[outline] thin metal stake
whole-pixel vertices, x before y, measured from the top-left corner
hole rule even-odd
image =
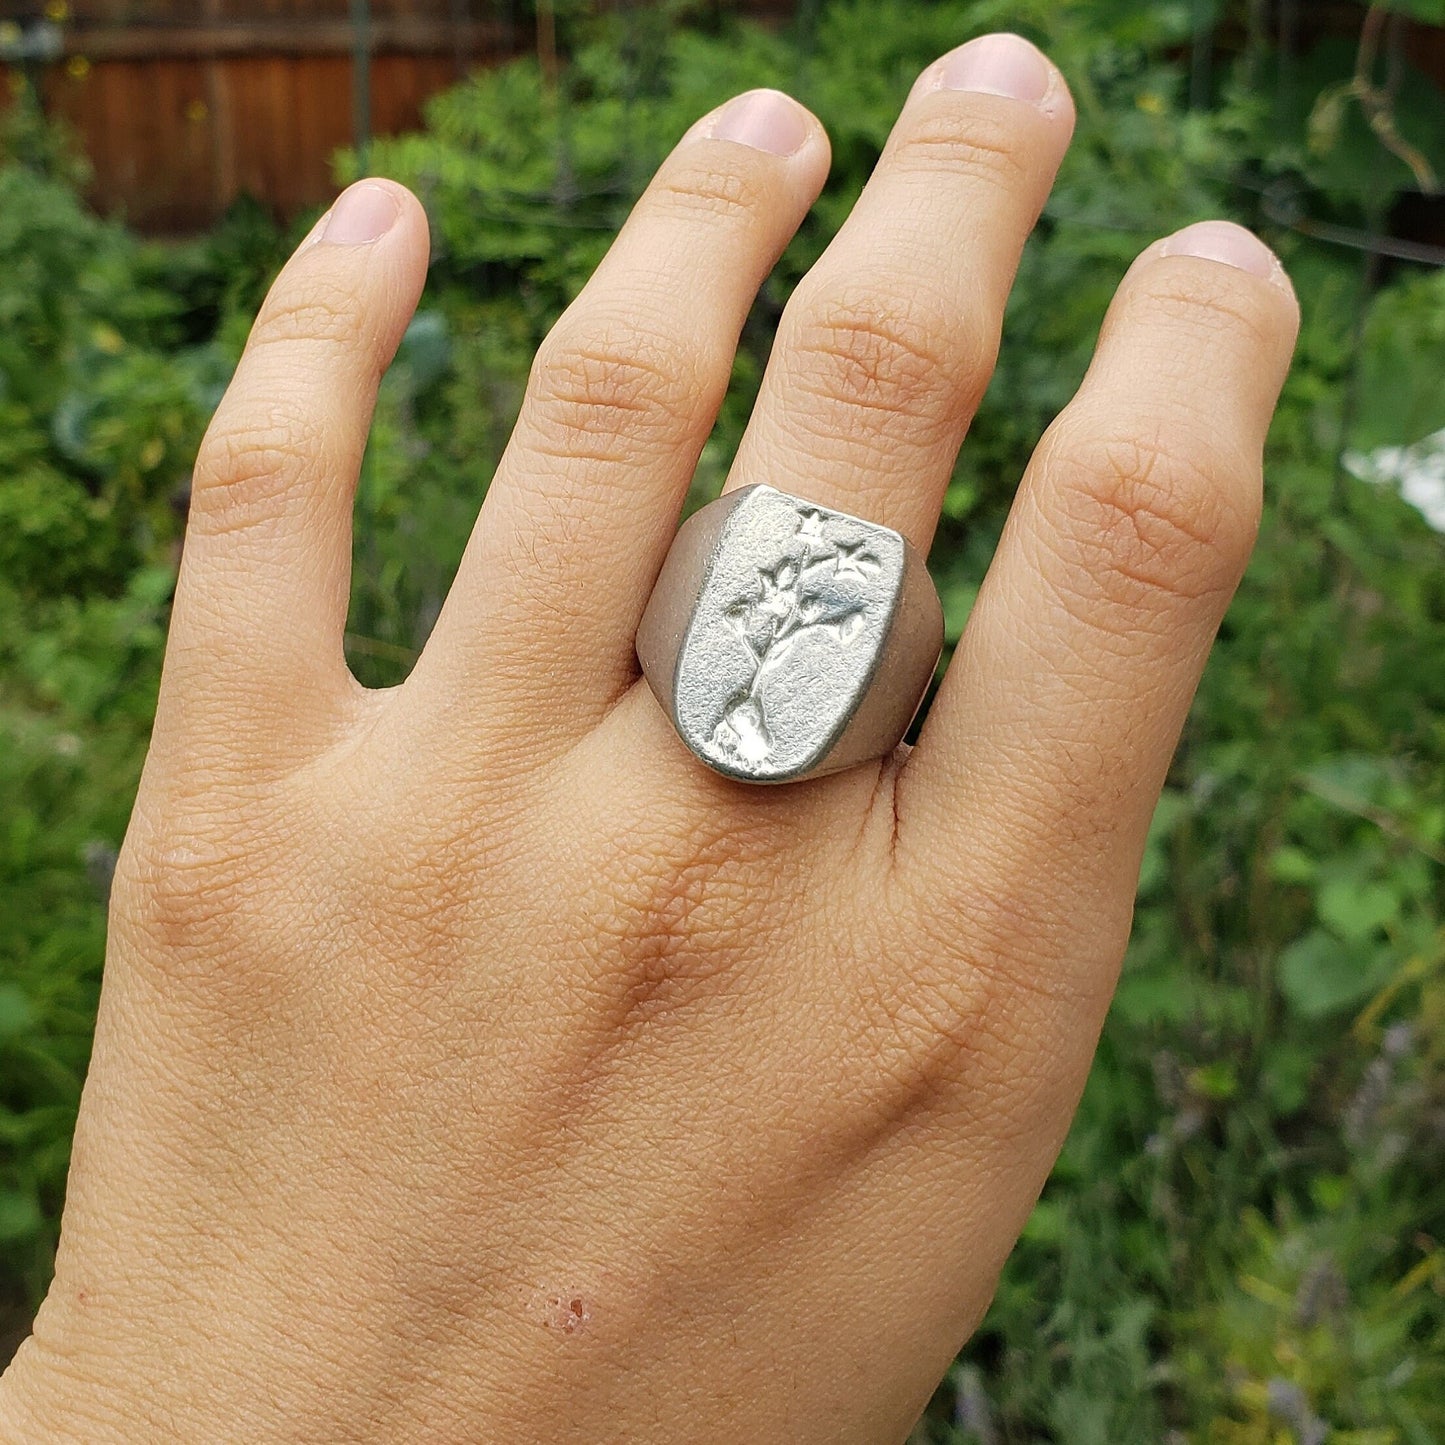
[[[359,172],[365,175],[369,169],[369,155],[372,131],[371,94],[371,0],[350,0],[350,15],[352,26],[352,78],[353,140]]]

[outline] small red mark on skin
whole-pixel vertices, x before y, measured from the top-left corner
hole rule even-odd
[[[589,1323],[591,1316],[591,1306],[583,1296],[554,1296],[547,1297],[543,1320],[546,1327],[567,1334],[576,1333]]]

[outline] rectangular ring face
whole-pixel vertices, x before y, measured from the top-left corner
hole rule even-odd
[[[902,590],[906,549],[899,533],[762,486],[750,487],[722,522],[682,646],[675,675],[674,715],[679,732],[694,751],[721,772],[753,782],[782,781],[806,775],[822,764],[873,680]]]

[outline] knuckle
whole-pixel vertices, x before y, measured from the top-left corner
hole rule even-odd
[[[1229,597],[1237,584],[1252,547],[1259,520],[1259,462],[1226,455],[1218,442],[1183,429],[1083,434],[1065,426],[1045,441],[1044,466],[1057,479],[1049,493],[1056,520],[1052,532],[1070,587],[1133,608],[1161,595],[1192,603]]]
[[[678,158],[663,170],[654,184],[651,200],[686,219],[753,223],[763,215],[764,188],[755,172],[726,167],[702,156],[686,159]]]
[[[1026,187],[1032,189],[1028,152],[1016,127],[1007,120],[948,103],[924,107],[899,140],[893,162],[904,169],[981,182],[988,187],[1011,193]]]
[[[583,315],[560,321],[538,352],[529,381],[527,404],[535,429],[565,451],[567,436],[579,436],[594,450],[625,441],[630,455],[639,448],[670,449],[680,431],[689,434],[708,421],[720,389],[714,373],[721,372],[725,384],[726,368],[710,366],[697,347],[659,328],[648,332],[632,322]]]
[[[657,1013],[670,992],[675,1004],[682,984],[706,984],[713,976],[721,960],[699,941],[709,930],[704,912],[721,859],[715,855],[700,857],[662,875],[644,867],[618,891],[619,896],[603,926],[612,932],[628,1013],[643,1017]]]
[[[783,340],[792,383],[815,399],[847,408],[849,428],[874,429],[887,438],[903,431],[916,440],[935,441],[975,403],[992,368],[998,334],[950,324],[942,305],[921,288],[828,283],[806,293],[790,307]]]
[[[299,277],[280,294],[273,294],[263,306],[252,329],[249,346],[256,350],[280,344],[314,341],[330,343],[342,348],[353,348],[368,337],[368,308],[363,306],[355,288],[321,275]]]
[[[261,415],[251,412],[232,420],[224,409],[214,420],[203,441],[192,477],[191,522],[209,533],[226,533],[286,516],[305,498],[305,484],[321,463],[325,442],[321,421],[306,407],[273,400]]]
[[[306,837],[290,811],[284,824],[268,809],[259,809],[261,794],[249,787],[191,795],[171,787],[145,801],[135,816],[118,860],[110,921],[147,979],[163,996],[223,1029],[253,1027],[259,1010],[277,1016],[309,986],[305,961],[316,958],[327,948],[326,927],[314,910],[305,914],[296,907],[298,886],[305,887]]]
[[[871,1061],[869,1113],[886,1122],[901,1119],[933,1104],[964,1083],[970,1075],[977,1021],[985,1016],[986,1001],[964,970],[947,970],[936,956],[927,962],[915,955],[907,967],[867,973],[858,991],[856,1034],[848,1053]]]
[[[1028,1041],[1028,997],[1002,987],[995,974],[969,969],[952,950],[890,959],[891,969],[868,972],[857,993],[853,1032],[840,1051],[846,1074],[839,1087],[850,1093],[855,1111],[869,1122],[870,1130],[884,1136],[911,1120],[951,1110],[964,1098],[995,1128],[998,1109],[982,1105],[1007,1092],[1000,1081],[1018,1074],[1012,1062]]]
[[[186,832],[186,842],[175,842],[172,832],[135,843],[128,840],[117,866],[113,903],[117,915],[149,945],[142,952],[157,967],[173,977],[210,977],[237,951],[257,888],[258,862],[256,851],[240,839],[200,827]]]
[[[1198,345],[1199,332],[1219,338],[1241,338],[1260,350],[1271,347],[1278,338],[1278,310],[1266,303],[1259,286],[1247,284],[1250,278],[1221,265],[1180,266],[1152,266],[1138,303],[1149,311],[1156,325],[1161,322],[1172,333],[1184,333],[1188,340],[1174,342],[1169,351],[1187,354]]]

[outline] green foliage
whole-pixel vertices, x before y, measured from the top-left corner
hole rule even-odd
[[[1147,845],[1133,944],[1077,1125],[980,1331],[917,1430],[918,1445],[1195,1441],[1210,1445],[1318,1441],[1410,1445],[1445,1438],[1445,540],[1390,487],[1358,482],[1338,465],[1342,449],[1406,445],[1445,425],[1445,273],[1398,266],[1372,296],[1357,256],[1310,239],[1318,223],[1369,231],[1413,178],[1348,91],[1356,55],[1346,36],[1279,58],[1247,24],[1257,8],[1215,0],[847,0],[803,5],[790,32],[676,17],[680,6],[631,6],[599,24],[579,0],[556,6],[566,60],[555,84],[529,59],[478,76],[432,102],[423,134],[375,143],[371,162],[419,191],[434,225],[432,282],[383,390],[359,495],[350,657],[365,682],[397,681],[426,637],[511,424],[537,341],[586,279],[652,168],[693,119],[741,88],[781,84],[813,106],[834,140],[834,175],[744,328],[731,394],[697,472],[694,502],[719,486],[738,442],[784,299],[857,197],[914,74],[938,52],[990,27],[1021,29],[1047,46],[1071,79],[1081,115],[1076,143],[1021,268],[996,376],[952,480],[933,563],[958,638],[1031,446],[1077,385],[1115,283],[1142,244],[1190,220],[1222,213],[1263,228],[1286,260],[1305,304],[1298,359],[1270,445],[1266,515],[1256,561],[1224,628]],[[32,127],[0,170],[0,1026],[0,1247],[17,1301],[43,1287],[101,955],[104,871],[124,825],[154,694],[188,461],[279,248],[273,227],[243,207],[209,238],[161,252],[86,214],[60,152]],[[1445,149],[1445,109],[1408,67],[1391,118],[1398,135],[1430,157]],[[1439,21],[1435,0],[1393,7]]]

